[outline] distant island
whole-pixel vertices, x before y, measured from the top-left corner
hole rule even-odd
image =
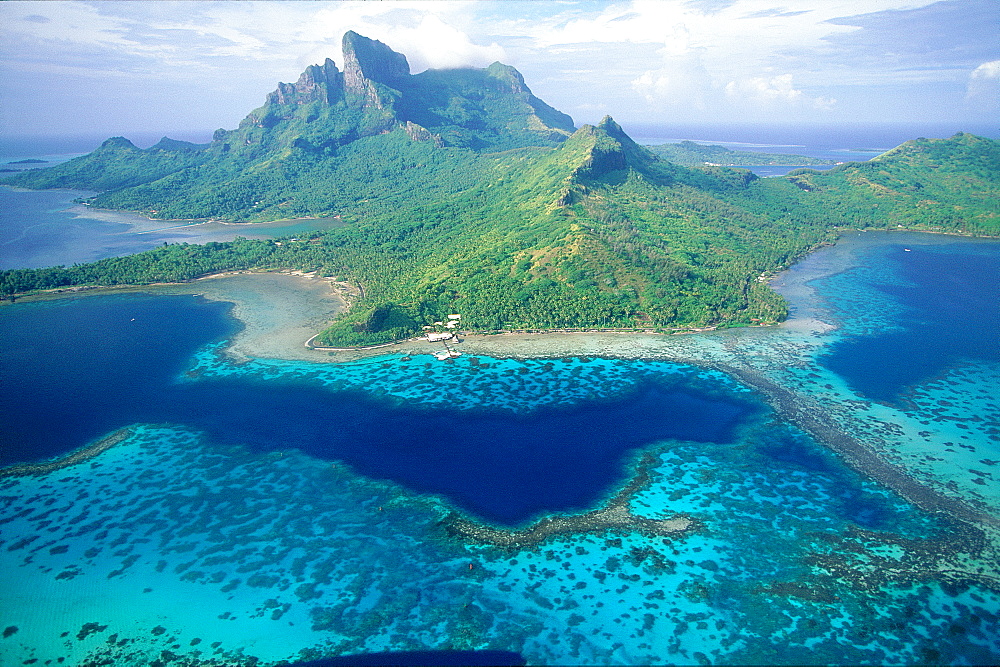
[[[406,58],[382,43],[348,31],[343,38],[343,72],[330,60],[308,67],[294,84],[282,83],[233,130],[219,129],[208,145],[166,139],[144,150],[122,137],[109,138],[94,152],[52,167],[21,171],[3,182],[25,188],[76,188],[99,192],[84,203],[94,207],[134,211],[153,218],[247,222],[340,215],[343,227],[275,241],[239,239],[230,243],[180,244],[78,266],[0,272],[1,295],[73,286],[137,284],[186,280],[228,270],[300,270],[338,279],[357,294],[350,309],[315,337],[316,345],[336,347],[380,344],[411,336],[459,312],[463,329],[475,331],[605,329],[664,331],[771,324],[786,317],[786,302],[767,285],[769,277],[848,229],[903,229],[1000,236],[1000,142],[960,132],[950,138],[912,140],[867,162],[839,164],[824,172],[799,168],[785,177],[761,179],[746,170],[703,164],[745,160],[743,153],[685,142],[671,149],[639,146],[611,117],[576,129],[572,119],[535,96],[515,68],[497,62],[484,69],[428,70],[412,76]],[[697,158],[700,167],[676,163]]]
[[[15,161],[11,161],[6,164],[44,164],[48,162],[45,160],[32,158],[30,159],[24,159]]]
[[[688,166],[768,166],[772,165],[793,166],[829,166],[837,163],[832,160],[789,154],[776,154],[759,152],[737,151],[719,145],[701,144],[686,140],[681,142],[646,146],[646,148],[662,159],[677,164]]]

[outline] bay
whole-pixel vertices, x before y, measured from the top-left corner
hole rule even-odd
[[[638,378],[624,395],[520,415],[488,409],[456,410],[444,405],[431,410],[384,402],[357,391],[330,392],[307,381],[266,381],[246,374],[192,382],[176,381],[196,348],[233,333],[234,324],[225,317],[226,305],[185,297],[126,295],[90,297],[9,306],[0,311],[0,380],[7,389],[0,396],[0,411],[9,416],[0,426],[0,437],[9,444],[0,455],[0,465],[61,456],[112,430],[136,423],[178,423],[205,432],[215,443],[247,446],[256,451],[300,450],[321,459],[343,461],[368,477],[392,480],[416,492],[437,494],[482,518],[514,526],[542,513],[588,509],[625,477],[623,457],[632,449],[670,438],[731,442],[735,428],[756,409],[753,404]],[[462,390],[442,383],[438,392]]]
[[[995,280],[1000,271],[1000,252],[996,243],[953,242],[936,245],[909,245],[903,237],[897,241],[870,246],[860,258],[865,267],[882,266],[892,280],[872,279],[865,269],[847,271],[828,284],[824,292],[850,328],[852,317],[842,295],[857,293],[858,289],[876,291],[896,303],[899,310],[883,330],[866,331],[860,335],[845,337],[833,344],[821,359],[823,364],[843,377],[862,394],[876,400],[890,402],[899,400],[908,388],[931,379],[962,363],[1000,363],[1000,284]]]
[[[0,185],[0,269],[35,268],[88,262],[136,253],[168,243],[198,243],[230,241],[238,237],[268,239],[336,228],[344,223],[337,217],[289,220],[263,223],[231,223],[200,221],[153,220],[137,214],[92,209],[74,202],[93,194],[85,191],[66,190],[26,191]]]

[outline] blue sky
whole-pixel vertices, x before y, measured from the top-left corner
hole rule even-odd
[[[414,74],[428,67],[485,66],[496,60],[518,67],[535,94],[583,124],[610,114],[625,126],[714,125],[777,122],[825,126],[895,122],[1000,132],[1000,2],[993,0],[729,0],[450,2],[129,2],[110,1],[0,2],[0,134],[120,134],[232,128],[281,81],[294,81],[305,66],[329,57],[341,65],[340,38],[348,28],[382,41],[407,56]]]

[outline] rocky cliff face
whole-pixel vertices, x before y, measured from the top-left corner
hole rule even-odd
[[[398,90],[405,86],[410,74],[409,66],[405,56],[392,50],[382,42],[364,37],[352,31],[344,34],[342,45],[344,61],[344,86],[346,90],[368,96],[376,83]]]
[[[349,31],[344,35],[342,43],[344,71],[340,71],[332,60],[327,58],[322,65],[312,65],[306,68],[295,84],[279,83],[278,88],[267,96],[266,104],[302,105],[317,101],[334,104],[348,96],[353,103],[369,104],[378,108],[391,107],[393,99],[398,96],[410,76],[409,66],[405,56],[394,51],[383,43]]]
[[[240,125],[241,130],[280,128],[284,124],[304,121],[309,129],[287,142],[300,146],[335,146],[358,137],[369,136],[402,128],[413,140],[485,150],[527,145],[560,143],[575,130],[572,119],[534,96],[517,69],[497,62],[485,69],[430,70],[411,76],[406,57],[380,42],[349,31],[343,36],[343,72],[330,60],[306,68],[295,84],[281,83],[267,97],[265,105],[249,114]],[[268,143],[267,136],[235,137],[225,131],[215,139],[245,145]],[[326,126],[330,138],[321,136]]]
[[[311,65],[303,72],[295,84],[279,83],[278,88],[267,96],[266,103],[271,104],[304,104],[315,101],[334,103],[341,97],[343,88],[343,77],[333,61],[327,57],[323,65]]]

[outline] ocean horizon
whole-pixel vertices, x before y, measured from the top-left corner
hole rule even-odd
[[[723,145],[732,149],[772,153],[790,153],[825,158],[844,154],[870,157],[907,141],[921,137],[932,138],[946,138],[958,132],[965,132],[1000,140],[1000,125],[956,122],[904,123],[862,123],[837,125],[790,123],[718,124],[714,123],[666,125],[665,124],[622,123],[626,132],[640,144],[650,145],[691,141],[696,143]],[[140,148],[148,148],[164,137],[194,143],[210,143],[215,129],[193,128],[166,131],[126,130],[110,134],[90,133],[80,134],[21,135],[9,133],[0,134],[0,167],[10,167],[9,162],[26,159],[59,159],[88,153],[112,136],[123,136]],[[577,126],[587,123],[596,124],[600,119],[577,121]]]

